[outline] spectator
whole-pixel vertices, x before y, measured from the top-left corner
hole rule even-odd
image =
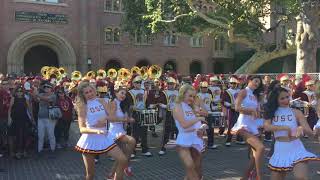
[[[39,102],[38,123],[38,153],[42,152],[44,144],[45,131],[46,132],[47,132],[49,138],[50,146],[51,151],[54,152],[55,150],[56,145],[56,141],[54,133],[55,125],[56,125],[56,121],[50,120],[49,117],[49,112],[48,107],[56,102],[56,97],[53,92],[53,87],[49,82],[45,82],[43,86],[43,93],[39,93],[35,92],[36,97]]]
[[[20,85],[15,91],[12,98],[11,99],[8,114],[10,115],[8,120],[9,130],[9,134],[14,137],[15,137],[17,150],[15,156],[18,159],[20,159],[27,156],[27,141],[29,129],[31,128],[31,123],[34,124],[34,120],[32,114],[31,115],[32,110],[30,101],[26,97],[25,93],[22,87]]]
[[[62,113],[62,118],[58,120],[55,131],[57,146],[57,148],[68,147],[69,131],[72,120],[73,104],[71,98],[68,97],[65,93],[63,89],[59,89],[57,92],[57,104],[60,108]]]
[[[0,84],[0,157],[4,156],[3,155],[1,151],[3,150],[3,149],[7,144],[7,136],[6,138],[7,130],[8,112],[10,101],[10,97],[11,97],[9,89],[9,84],[8,79],[3,79]]]

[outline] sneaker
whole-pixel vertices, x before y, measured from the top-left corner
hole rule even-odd
[[[98,164],[99,160],[98,159],[94,159],[95,164]]]
[[[107,178],[107,180],[114,180],[114,175],[108,175]]]
[[[57,144],[56,147],[58,149],[62,149],[63,147],[59,144]]]
[[[226,142],[225,145],[225,146],[229,146],[227,147],[231,146],[231,143],[230,142]]]
[[[145,152],[147,153],[142,153],[143,156],[150,157],[152,156],[152,153],[150,152]]]
[[[211,145],[213,146],[208,146],[209,149],[217,149],[218,145]]]
[[[226,137],[226,135],[224,134],[219,134],[220,137]]]
[[[247,143],[244,141],[236,141],[236,144],[245,145]]]
[[[162,150],[158,152],[158,156],[159,154],[160,156],[166,154],[166,152]]]
[[[272,142],[272,139],[264,139],[265,142]]]
[[[317,171],[317,174],[320,175],[320,171]]]
[[[131,159],[135,158],[136,155],[135,154],[131,154],[130,157]]]
[[[124,169],[124,174],[128,177],[132,177],[133,175],[132,168],[130,167],[128,167]]]
[[[110,157],[109,159],[110,161],[114,161],[116,160],[112,157]]]

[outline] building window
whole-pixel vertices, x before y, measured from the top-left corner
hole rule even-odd
[[[165,34],[164,39],[164,45],[167,46],[176,46],[177,40],[177,36],[174,31],[169,32],[168,30]]]
[[[221,36],[217,36],[215,39],[215,51],[223,51],[225,48],[225,41],[224,37]]]
[[[123,8],[122,0],[106,0],[104,1],[105,7],[105,11],[112,12],[122,12]]]
[[[146,33],[143,31],[137,31],[135,35],[135,44],[140,45],[151,45],[151,35],[147,33]]]
[[[116,28],[118,27],[114,28],[108,27],[104,29],[105,39],[106,42],[109,43],[119,43],[121,38],[121,32],[120,28]]]
[[[203,37],[201,36],[197,36],[195,37],[191,37],[190,39],[190,43],[191,47],[203,47]]]

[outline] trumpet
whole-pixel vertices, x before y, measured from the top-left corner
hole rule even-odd
[[[160,78],[160,77],[162,74],[162,68],[158,65],[152,65],[148,70],[148,76],[152,79],[156,79]]]
[[[90,79],[94,79],[96,77],[96,73],[93,71],[89,71],[88,73],[87,71],[86,78],[88,78],[90,81]]]
[[[82,79],[82,75],[80,71],[73,71],[71,75],[71,80],[74,81],[80,81]]]
[[[143,80],[147,80],[149,75],[148,74],[148,67],[144,66],[143,65],[140,69],[140,75],[141,75]]]
[[[112,68],[108,70],[107,73],[107,77],[109,77],[111,79],[115,79],[116,78],[118,74],[116,70]]]
[[[105,79],[107,76],[107,74],[105,70],[101,69],[100,68],[97,72],[97,77],[96,75],[97,79]]]

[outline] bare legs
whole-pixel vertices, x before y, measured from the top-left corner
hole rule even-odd
[[[180,157],[185,167],[186,171],[186,178],[185,176],[184,180],[200,180],[201,176],[202,176],[201,169],[201,153],[200,153],[195,149],[193,148],[177,147],[177,150]]]

